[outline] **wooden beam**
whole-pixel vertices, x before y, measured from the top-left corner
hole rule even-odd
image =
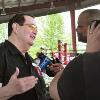
[[[49,2],[47,2],[43,4],[35,4],[27,6],[14,7],[10,8],[5,8],[5,11],[7,15],[13,14],[19,12],[25,12],[35,10],[37,9],[50,8],[51,3]],[[61,6],[65,6],[66,4],[65,0],[63,1],[61,1],[57,2],[59,1],[54,1],[54,6],[57,7]],[[1,13],[1,9],[0,11]]]

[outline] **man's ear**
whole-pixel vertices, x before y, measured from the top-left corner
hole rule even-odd
[[[17,23],[13,23],[12,26],[13,32],[16,33],[18,32],[18,24]]]

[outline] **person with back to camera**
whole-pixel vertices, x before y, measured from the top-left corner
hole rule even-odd
[[[93,100],[91,99],[87,99],[88,96],[86,91],[90,91],[88,90],[87,89],[89,84],[90,84],[88,80],[87,75],[86,75],[88,71],[86,73],[84,69],[84,64],[87,64],[84,60],[84,54],[81,54],[75,58],[70,62],[69,63],[65,68],[66,69],[62,70],[59,72],[57,74],[52,81],[50,85],[50,93],[51,97],[55,100]],[[100,20],[100,10],[96,9],[88,9],[84,11],[79,15],[78,21],[78,25],[76,31],[77,31],[78,39],[78,40],[82,42],[87,43],[87,34],[88,26],[90,25],[91,21],[96,20]],[[95,31],[94,33],[95,35],[97,31]],[[84,82],[87,80],[87,83]],[[92,39],[90,36],[90,40]],[[90,47],[92,46],[91,44]],[[92,87],[91,89],[93,89]],[[98,93],[100,93],[99,91]],[[97,100],[96,98],[95,100]],[[86,59],[86,56],[85,57]],[[88,65],[85,65],[86,66]]]

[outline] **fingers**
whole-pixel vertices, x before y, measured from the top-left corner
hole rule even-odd
[[[87,40],[92,37],[93,38],[94,37],[95,38],[99,36],[100,32],[100,24],[98,24],[95,28],[96,21],[94,21],[91,26],[88,27],[87,34],[88,32],[87,36]],[[92,36],[91,37],[91,35],[92,35]]]
[[[53,67],[59,67],[61,70],[63,67],[64,66],[60,63],[55,63],[57,64],[52,64]]]
[[[34,76],[27,76],[29,77],[20,78],[20,80],[27,84],[28,83],[37,83],[38,79],[39,78],[35,78]]]
[[[19,89],[18,92],[19,90],[18,94],[22,93],[29,90],[34,87],[37,82],[38,78],[36,78],[33,76],[28,76],[30,77],[19,78],[19,82],[17,86],[19,85],[18,89],[19,87]]]
[[[95,28],[96,21],[94,21],[91,26],[90,31],[91,35],[92,34]]]
[[[93,24],[91,25],[91,28],[90,27],[88,27],[88,34],[87,34],[87,47],[86,47],[86,52],[97,52],[97,51],[100,51],[100,46],[99,46],[100,45],[100,24],[98,24],[97,26],[95,25],[96,24],[96,21],[95,22],[93,22]],[[96,27],[95,27],[96,26]]]
[[[100,24],[98,24],[92,31],[92,33],[94,37],[96,40],[100,39]],[[95,22],[95,24],[96,24],[96,23]]]
[[[95,28],[94,32],[96,33],[95,36],[98,37],[100,37],[100,24]],[[100,38],[99,38],[99,39],[100,39]]]
[[[88,34],[86,35],[90,35],[93,34],[95,27],[96,21],[94,21],[90,26],[89,24],[87,32]]]
[[[16,71],[15,72],[12,76],[11,79],[14,78],[12,79],[16,79],[19,74],[19,69],[20,68],[16,67]]]
[[[59,67],[53,67],[53,71],[57,73],[58,72],[61,70]]]
[[[50,66],[50,70],[56,73],[60,71],[60,70],[64,68],[62,65],[63,64],[57,63],[56,64],[52,64],[52,66]]]
[[[29,90],[35,86],[36,83],[37,85],[38,78],[36,78],[33,76],[29,76],[21,78],[17,78],[18,74],[19,76],[19,71],[18,67],[16,67],[16,71],[15,72],[11,77],[8,84],[7,83],[7,88],[10,89],[11,89],[12,95],[20,94],[25,92]]]
[[[19,69],[20,68],[16,67],[16,73],[15,71],[17,77],[19,74]]]
[[[95,33],[100,28],[100,24],[99,24],[96,26],[96,21],[93,22],[92,25],[88,27],[88,33],[91,34]],[[96,27],[95,26],[96,26]]]

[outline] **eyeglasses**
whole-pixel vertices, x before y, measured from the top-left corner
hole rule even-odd
[[[22,26],[27,25],[32,31],[37,32],[37,26],[33,24],[25,24]]]

